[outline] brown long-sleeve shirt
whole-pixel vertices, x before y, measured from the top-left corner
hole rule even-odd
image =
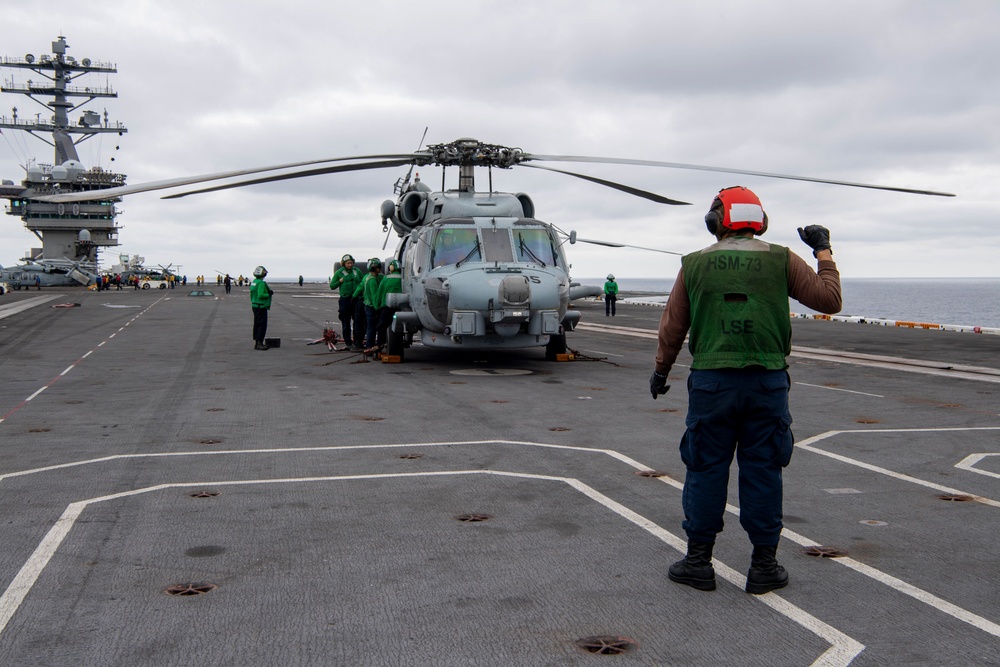
[[[805,261],[793,252],[789,252],[789,272],[788,295],[807,307],[817,311],[832,314],[839,312],[842,306],[842,298],[839,272],[833,260],[819,260],[818,271],[814,271]],[[659,373],[667,374],[676,360],[691,324],[689,297],[684,282],[683,267],[678,274],[660,321],[658,336],[658,346],[654,367]]]

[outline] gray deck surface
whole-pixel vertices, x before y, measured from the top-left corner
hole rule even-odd
[[[759,597],[741,590],[751,548],[739,524],[734,473],[729,514],[715,554],[720,587],[709,594],[669,582],[665,571],[683,549],[679,439],[685,429],[687,353],[671,373],[672,391],[654,402],[647,393],[660,309],[619,302],[617,318],[605,318],[601,302],[578,302],[584,321],[569,337],[570,347],[600,361],[544,362],[543,352],[450,354],[414,346],[403,364],[357,363],[360,356],[307,345],[336,314],[336,302],[322,286],[276,285],[268,336],[281,337],[281,348],[254,352],[247,290],[212,287],[217,297],[187,297],[194,287],[138,292],[30,291],[0,298],[0,665],[1000,665],[1000,336],[890,328],[813,320],[793,320],[792,403],[797,450],[785,475],[785,529],[778,557],[791,574],[788,588]],[[622,655],[590,654],[576,642],[594,636],[628,639],[633,647]],[[218,586],[202,595],[170,596],[164,589],[194,582]],[[815,545],[844,549],[846,558],[818,558],[804,552]],[[839,352],[939,363],[920,365],[839,356]],[[10,306],[41,296],[52,299],[11,315]],[[455,518],[472,513],[489,517],[474,523]],[[665,477],[640,477],[639,470],[663,471]]]

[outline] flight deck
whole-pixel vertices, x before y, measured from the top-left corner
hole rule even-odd
[[[254,351],[247,289],[189,297],[195,289],[95,292],[72,288],[5,295],[0,303],[0,665],[270,664],[335,665],[1000,665],[1000,603],[997,553],[1000,530],[1000,336],[793,319],[791,412],[797,448],[784,475],[785,526],[777,557],[790,573],[789,587],[757,597],[742,590],[751,547],[739,524],[734,470],[725,528],[714,552],[719,589],[705,593],[668,581],[665,571],[683,552],[679,440],[685,428],[687,351],[670,374],[671,391],[654,402],[648,390],[660,308],[618,301],[617,317],[605,317],[602,302],[577,301],[583,321],[566,339],[577,361],[545,362],[543,349],[462,353],[413,345],[401,364],[384,364],[312,343],[336,316],[337,301],[324,286],[276,284],[268,331],[282,346]]]

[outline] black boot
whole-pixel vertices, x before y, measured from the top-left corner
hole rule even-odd
[[[699,590],[710,591],[716,589],[715,573],[711,561],[714,542],[697,542],[689,541],[686,556],[669,567],[668,576],[671,581],[691,586]]]
[[[776,553],[777,545],[766,546],[754,545],[751,561],[751,566],[748,572],[745,592],[753,594],[761,594],[788,586],[788,575],[784,568],[776,562]]]

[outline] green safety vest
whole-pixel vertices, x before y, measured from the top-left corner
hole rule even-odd
[[[401,274],[397,273],[392,273],[383,277],[379,287],[376,306],[378,308],[382,308],[386,307],[386,296],[391,293],[402,293],[401,278]]]
[[[340,290],[340,297],[351,297],[364,276],[363,272],[355,265],[350,271],[343,267],[338,268],[329,284],[331,290]]]
[[[255,278],[251,284],[250,293],[252,307],[270,309],[272,291],[263,279]]]
[[[383,277],[381,274],[377,274],[368,273],[364,277],[356,289],[354,295],[356,298],[361,296],[365,305],[370,307],[377,308],[378,290]]]
[[[788,302],[789,248],[752,239],[731,237],[705,249],[682,258],[684,281],[690,303],[691,321],[689,348],[694,358],[691,368],[697,370],[759,366],[773,370],[786,369],[786,356],[791,352],[791,328]]]

